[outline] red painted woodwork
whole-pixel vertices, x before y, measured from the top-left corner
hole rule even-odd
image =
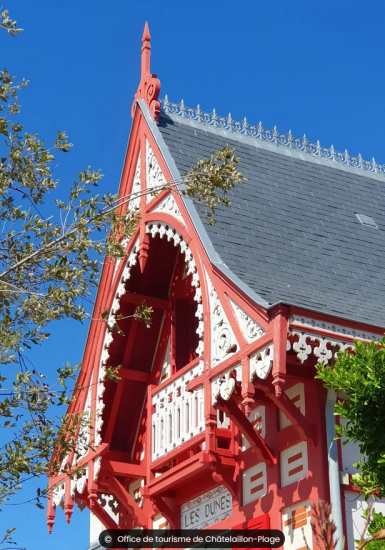
[[[180,505],[222,485],[230,492],[233,502],[232,515],[216,524],[216,528],[282,528],[282,510],[297,503],[329,498],[324,412],[326,395],[321,383],[314,379],[315,356],[309,356],[302,366],[293,350],[286,351],[290,315],[311,316],[318,320],[343,324],[359,331],[366,327],[287,306],[279,306],[270,312],[255,303],[211,262],[179,193],[171,192],[185,223],[165,212],[152,211],[171,191],[165,190],[149,200],[141,196],[141,223],[126,248],[129,257],[138,239],[138,262],[132,266],[116,314],[123,317],[117,321],[123,334],[114,334],[107,351],[105,346],[106,326],[101,320],[101,313],[112,308],[126,263],[105,259],[80,374],[76,390],[67,414],[84,411],[88,390],[91,384],[91,414],[94,419],[98,409],[98,382],[102,355],[108,352],[108,366],[119,367],[119,383],[104,380],[101,444],[90,450],[75,466],[81,470],[88,468],[88,480],[82,494],[71,494],[71,483],[66,473],[60,473],[50,479],[47,520],[50,533],[54,522],[53,488],[65,479],[64,511],[69,522],[74,511],[74,503],[85,505],[107,528],[140,526],[151,528],[155,515],[160,514],[175,528],[180,527]],[[126,211],[139,155],[141,160],[141,190],[146,190],[146,141],[150,145],[166,180],[173,180],[168,167],[136,100],[144,100],[156,122],[159,111],[159,80],[150,71],[150,37],[147,23],[143,35],[141,78],[133,107],[133,123],[120,186],[121,214]],[[187,385],[187,392],[202,390],[204,396],[202,429],[157,458],[152,457],[154,398],[161,392],[165,392],[166,400],[173,396],[164,391],[180,378],[186,377],[202,363],[203,369]],[[153,237],[146,232],[146,224],[160,222],[175,229],[188,247],[195,261],[202,297],[204,354],[197,358],[198,328],[197,306],[191,275],[186,276],[184,258],[179,248],[165,238]],[[220,304],[238,343],[237,348],[222,361],[212,367],[211,333],[213,321],[205,273],[210,277]],[[308,473],[305,477],[284,487],[281,476],[281,453],[301,442],[307,442]],[[246,471],[262,462],[266,463],[266,495],[244,505],[243,477]],[[228,402],[218,398],[216,410],[212,403],[212,381],[239,365],[242,369],[242,382]],[[265,381],[250,378],[250,363],[253,356],[271,344],[275,346],[272,369]],[[265,334],[249,344],[233,311],[229,298],[237,304],[264,329]],[[97,500],[101,493],[115,495],[122,511],[118,527]],[[299,382],[304,386],[305,414],[301,413],[284,392]],[[151,328],[132,319],[137,307],[144,301],[153,309]],[[264,407],[264,438],[248,421],[257,407]],[[143,480],[141,491],[142,508],[130,493],[130,484]],[[217,424],[218,409],[231,420],[229,425]],[[281,430],[279,418],[280,410],[290,421],[290,425]],[[309,328],[313,334],[331,335],[326,329]],[[251,447],[243,450],[244,438],[248,441]],[[165,374],[165,365],[169,360],[170,372]],[[170,357],[165,356],[170,338]],[[101,458],[99,472],[95,462]],[[70,464],[74,457],[72,452],[68,458]],[[92,437],[97,428],[93,422]]]
[[[157,79],[155,74],[151,74],[150,67],[150,54],[151,46],[150,42],[151,38],[147,22],[146,22],[142,40],[143,45],[142,48],[141,74],[141,78],[139,86],[135,96],[135,98],[132,109],[132,116],[135,117],[135,111],[138,99],[144,99],[146,102],[155,120],[157,120],[160,112],[160,103],[158,100],[160,89],[160,81]]]
[[[224,410],[226,414],[239,430],[240,434],[244,435],[251,445],[256,447],[258,462],[264,462],[269,466],[277,465],[277,461],[272,452],[261,436],[259,435],[258,431],[254,429],[252,425],[233,399],[231,398],[227,401],[225,401],[218,395],[218,407]]]

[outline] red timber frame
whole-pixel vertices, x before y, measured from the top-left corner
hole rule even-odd
[[[182,199],[176,189],[162,191],[147,203],[144,195],[140,197],[141,220],[127,247],[127,257],[136,249],[140,273],[144,273],[150,252],[150,236],[146,229],[150,224],[162,223],[176,231],[190,250],[195,263],[202,293],[204,353],[165,380],[160,380],[161,366],[164,359],[167,333],[172,330],[172,313],[170,300],[128,293],[119,299],[138,306],[145,299],[148,306],[164,311],[164,319],[151,373],[126,368],[137,337],[135,323],[128,334],[123,360],[123,368],[108,418],[104,418],[105,429],[103,440],[76,464],[76,471],[89,470],[83,492],[74,491],[70,477],[64,472],[49,479],[48,528],[51,533],[55,515],[53,494],[62,483],[61,502],[69,524],[75,503],[85,506],[109,529],[139,527],[151,528],[154,516],[161,514],[173,528],[180,528],[180,505],[220,485],[231,493],[233,504],[231,516],[216,524],[216,528],[233,528],[239,524],[252,524],[259,518],[273,529],[282,529],[281,511],[298,503],[329,498],[324,412],[326,396],[321,384],[314,380],[314,360],[301,367],[293,354],[288,353],[288,336],[291,330],[304,331],[304,326],[292,320],[292,316],[310,316],[321,322],[330,323],[330,318],[282,305],[268,311],[255,302],[211,262]],[[201,362],[203,366],[202,372],[188,383],[187,390],[191,393],[203,387],[204,401],[204,430],[157,459],[152,458],[152,418],[154,397],[176,380],[189,372]],[[150,145],[166,181],[171,182],[173,178],[137,100],[143,100],[156,122],[159,112],[159,80],[150,73],[150,35],[146,24],[143,40],[141,80],[133,107],[133,124],[125,160],[119,195],[122,200],[131,192],[139,154],[141,191],[147,190],[146,143]],[[100,397],[97,383],[102,356],[105,351],[106,328],[104,323],[92,321],[78,381],[78,389],[68,411],[69,415],[84,411],[88,388],[91,384],[91,415],[96,418]],[[126,381],[145,384],[147,395],[132,453],[116,451],[111,444]],[[220,304],[238,344],[223,360],[212,366],[210,297],[207,276],[211,280]],[[103,311],[112,309],[127,261],[118,264],[106,257],[92,318],[100,319]],[[300,480],[284,486],[281,481],[282,453],[300,442],[307,443],[308,472]],[[267,469],[266,495],[244,505],[242,473],[263,462]],[[237,381],[228,400],[219,395],[213,404],[212,383],[223,375],[234,376],[232,372],[240,364],[242,372],[242,386]],[[250,376],[250,358],[272,345],[274,349],[272,368],[265,379]],[[246,339],[229,300],[234,302],[263,329],[263,335],[251,342]],[[98,502],[100,493],[114,495],[120,505],[118,525]],[[299,382],[305,386],[306,414],[302,413],[284,391]],[[184,221],[154,209],[171,193]],[[248,420],[255,408],[260,405],[266,408],[265,437]],[[129,485],[135,480],[143,480],[140,503],[129,493]],[[307,329],[311,335],[325,337],[335,337],[334,333],[319,327]],[[224,413],[230,421],[229,428],[217,427],[218,413]],[[290,422],[288,427],[280,429],[278,416],[279,410]],[[94,441],[97,435],[94,421],[89,440]],[[344,321],[346,325],[359,331],[366,328]],[[243,450],[242,443],[246,439],[249,448]],[[343,339],[349,342],[354,339],[347,334]],[[144,457],[139,456],[144,443]],[[67,459],[71,465],[73,453]],[[127,200],[121,211],[127,207]]]

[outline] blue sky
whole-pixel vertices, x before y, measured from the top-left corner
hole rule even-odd
[[[266,129],[275,126],[284,134],[290,129],[299,138],[305,133],[311,141],[319,140],[325,148],[333,144],[336,149],[385,163],[383,130],[385,115],[384,89],[385,85],[383,23],[385,15],[385,4],[379,0],[364,2],[342,0],[317,2],[277,0],[271,2],[256,0],[200,0],[190,3],[172,1],[86,0],[10,0],[3,5],[25,30],[16,39],[0,32],[1,63],[16,77],[30,80],[29,88],[20,95],[23,108],[21,119],[29,133],[37,133],[50,144],[58,130],[66,130],[75,147],[70,153],[59,158],[55,172],[61,181],[59,192],[64,194],[74,176],[84,167],[101,168],[105,176],[101,188],[117,191],[131,122],[131,105],[139,80],[141,39],[144,23],[148,19],[152,39],[152,69],[161,80],[161,97],[167,94],[174,103],[184,99],[187,106],[194,107],[199,103],[202,109],[226,116],[230,111],[234,119],[257,123],[261,120]],[[18,526],[18,542],[29,550],[49,548],[83,550],[88,546],[88,513],[75,510],[70,527],[66,525],[64,514],[59,511],[53,534],[47,537],[45,513],[30,505],[6,507],[0,515],[0,531],[14,525]],[[64,362],[80,363],[88,327],[65,322],[51,326],[51,342],[32,352],[31,357],[40,369],[52,372]],[[37,488],[34,484],[16,496],[15,503],[27,500]]]

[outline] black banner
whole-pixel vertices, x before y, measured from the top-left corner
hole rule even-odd
[[[122,548],[126,549],[159,548],[170,549],[177,548],[212,549],[217,548],[222,549],[227,548],[236,549],[260,548],[264,549],[279,548],[284,544],[284,534],[278,530],[267,530],[245,529],[225,530],[205,529],[203,530],[105,530],[100,534],[99,542],[102,547],[108,549]]]

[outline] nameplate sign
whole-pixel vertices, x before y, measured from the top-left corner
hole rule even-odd
[[[181,529],[202,529],[219,522],[231,516],[232,512],[232,498],[230,493],[224,486],[220,486],[201,495],[200,496],[181,505]]]

